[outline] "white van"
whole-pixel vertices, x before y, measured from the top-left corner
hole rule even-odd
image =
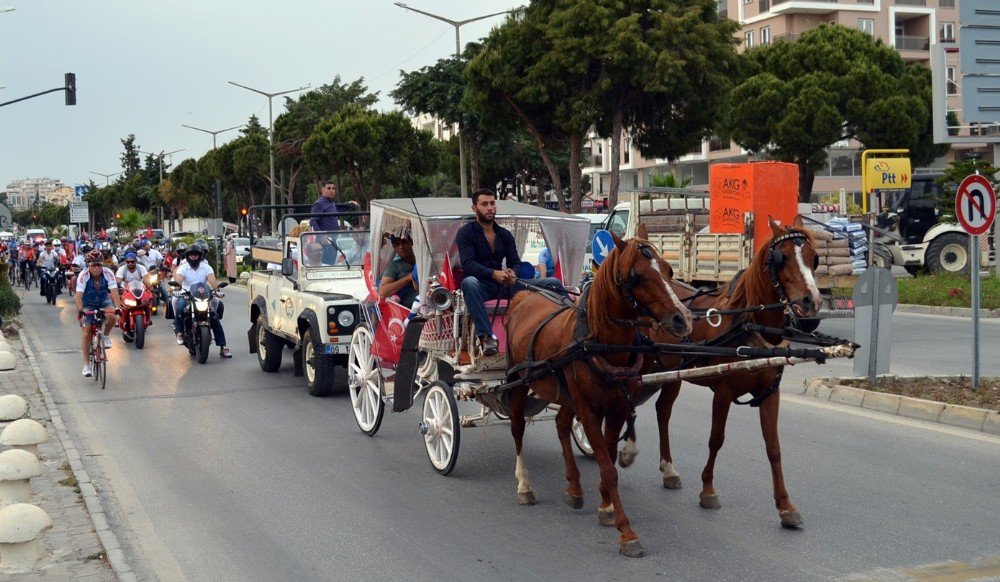
[[[44,229],[28,229],[26,232],[26,238],[33,243],[36,244],[42,240],[45,240],[47,237],[46,233]]]

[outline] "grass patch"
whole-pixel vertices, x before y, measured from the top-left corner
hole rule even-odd
[[[58,482],[61,485],[69,487],[78,487],[78,482],[75,476],[70,476]]]
[[[874,391],[911,397],[996,411],[1000,411],[1000,378],[980,378],[979,390],[971,391],[971,378],[966,376],[953,377],[884,377],[877,380]],[[869,390],[873,389],[868,379],[841,379],[838,383]]]
[[[971,307],[971,282],[969,277],[949,275],[925,275],[912,278],[898,279],[899,304],[909,304],[954,307]],[[993,275],[981,278],[980,287],[980,305],[982,309],[1000,309],[1000,279]]]
[[[106,555],[102,552],[96,552],[84,558],[85,563],[94,560],[104,560]]]

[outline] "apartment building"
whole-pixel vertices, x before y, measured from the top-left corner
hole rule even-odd
[[[930,66],[930,44],[938,42],[955,42],[958,28],[957,0],[717,0],[720,16],[732,18],[743,24],[738,34],[742,42],[741,49],[785,40],[792,41],[804,32],[824,23],[834,23],[858,29],[882,39],[889,46],[895,47],[904,60]],[[690,177],[693,185],[708,185],[708,165],[721,162],[744,162],[755,158],[735,144],[714,140],[703,142],[699,148],[677,160],[645,159],[631,146],[631,140],[626,134],[621,147],[621,190],[650,185],[650,175],[672,173],[681,178]],[[849,192],[861,192],[860,143],[842,142],[830,145],[826,166],[817,174],[814,186],[814,196],[838,191],[843,187]],[[594,197],[607,194],[610,172],[610,140],[591,137],[589,164],[583,171],[590,176]],[[956,113],[961,126],[961,84],[957,54],[949,54],[946,65],[948,108]],[[947,155],[931,164],[936,168],[945,168],[948,162],[970,156],[993,160],[993,148],[986,142],[955,145]],[[953,127],[952,132],[961,135],[999,135],[997,125]]]
[[[72,192],[73,190],[57,179],[45,178],[28,178],[21,180],[16,180],[9,183],[6,188],[7,204],[12,210],[30,208],[36,204],[41,205],[49,202],[51,197],[58,191],[67,188]]]

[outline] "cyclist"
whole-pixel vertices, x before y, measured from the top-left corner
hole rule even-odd
[[[90,342],[89,326],[95,319],[96,315],[85,315],[84,310],[104,310],[105,322],[102,336],[105,348],[111,348],[111,340],[109,336],[115,322],[115,310],[121,308],[114,273],[104,266],[104,257],[100,251],[91,251],[86,257],[88,269],[77,277],[75,301],[82,329],[81,344],[83,360],[83,376],[90,377],[93,373],[89,364]]]
[[[30,242],[25,241],[21,246],[18,256],[19,267],[22,281],[27,280],[28,272],[35,272],[36,255],[35,251]]]
[[[197,243],[193,243],[185,249],[184,257],[185,261],[179,264],[173,273],[173,279],[179,283],[186,292],[193,284],[206,282],[212,290],[217,289],[218,285],[212,268],[207,261],[203,260],[205,256],[205,248]],[[232,358],[231,352],[227,345],[224,331],[218,314],[220,305],[218,299],[213,298],[211,304],[212,314],[210,318],[211,326],[216,343],[220,348],[220,358]],[[174,309],[175,316],[173,325],[178,345],[183,345],[184,337],[182,330],[184,313],[187,301],[182,297],[177,297]]]
[[[124,255],[124,264],[120,266],[116,274],[117,284],[121,286],[134,280],[141,280],[148,272],[145,266],[138,264],[138,259],[136,253],[129,251]]]

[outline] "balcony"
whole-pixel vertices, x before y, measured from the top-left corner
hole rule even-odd
[[[587,165],[589,167],[603,167],[603,155],[592,155],[589,159]]]
[[[903,36],[896,36],[895,43],[895,48],[900,51],[929,51],[929,37]]]
[[[895,0],[895,5],[918,6],[926,6],[926,0]]]
[[[773,38],[773,42],[783,41],[792,42],[796,40],[802,33],[786,33],[784,34],[778,35]]]
[[[770,12],[773,14],[829,14],[838,11],[844,7],[838,6],[838,0],[770,0]]]

